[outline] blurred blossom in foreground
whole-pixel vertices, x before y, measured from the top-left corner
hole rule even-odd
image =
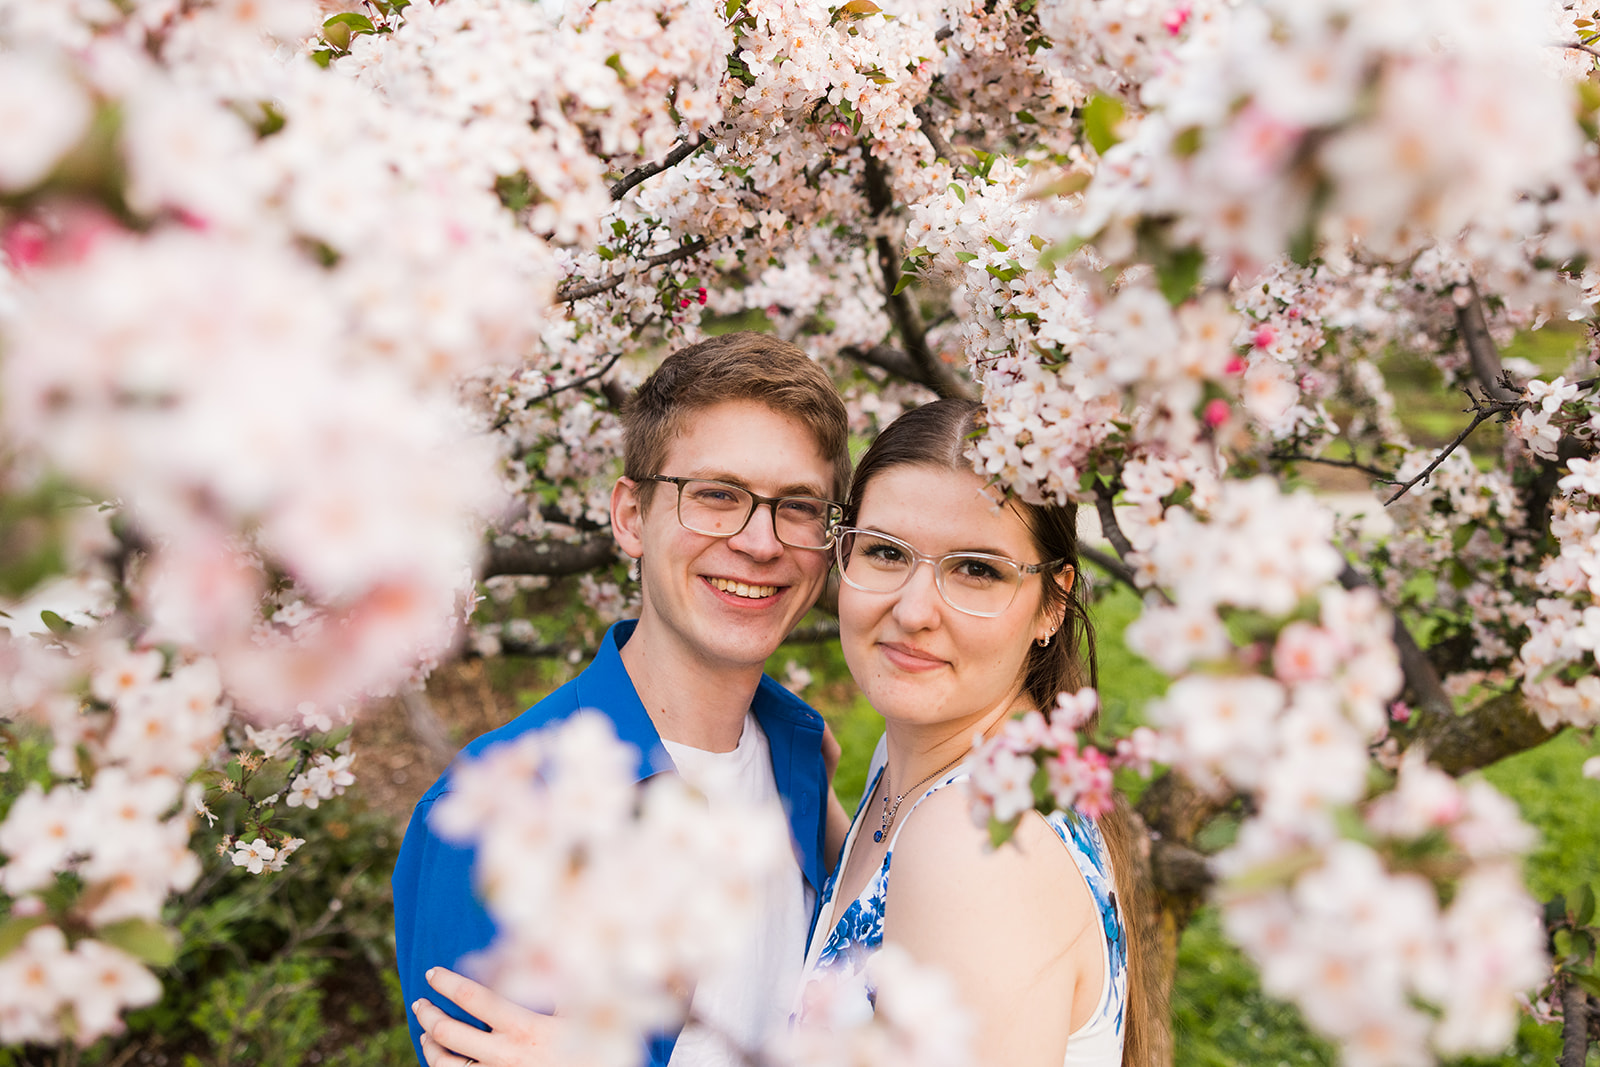
[[[689,1017],[689,995],[696,983],[736,958],[756,932],[762,883],[781,875],[788,825],[777,803],[754,809],[712,804],[675,774],[663,773],[637,783],[638,752],[617,739],[608,717],[581,711],[563,723],[501,744],[455,766],[451,788],[433,810],[433,827],[442,837],[478,848],[474,879],[501,932],[492,947],[466,963],[466,969],[518,1003],[559,1013],[574,1025],[564,1028],[563,1062],[632,1067],[648,1034],[689,1024],[715,1028],[714,1021]],[[821,989],[805,1007],[795,1030],[774,1036],[765,1049],[738,1049],[745,1062],[783,1067],[857,1064],[956,1067],[969,1063],[970,1023],[956,1002],[953,983],[891,948],[877,956],[867,976],[876,1010],[863,1013],[861,991]]]

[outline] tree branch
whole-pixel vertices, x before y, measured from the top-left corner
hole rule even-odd
[[[609,190],[612,201],[619,201],[632,189],[652,177],[676,165],[689,157],[711,140],[702,133],[691,141],[681,143],[670,151],[661,162],[643,165],[628,173]]]
[[[915,106],[914,113],[919,121],[921,131],[935,150],[937,158],[941,158],[954,165],[960,162],[955,150],[940,131],[928,103],[925,101]]]
[[[1507,414],[1522,406],[1524,402],[1514,395],[1508,400],[1480,400],[1467,389],[1466,394],[1473,407],[1475,414],[1471,423],[1464,429],[1417,475],[1400,486],[1393,495],[1384,502],[1385,507],[1397,501],[1419,483],[1426,480],[1431,474],[1481,423],[1495,416]]]
[[[570,281],[558,288],[556,296],[559,302],[568,303],[603,293],[618,287],[635,272],[626,270],[602,280],[575,285]],[[675,249],[637,261],[643,270],[687,259],[707,248],[706,238],[698,237]]]
[[[1340,460],[1294,453],[1285,453],[1275,452],[1268,455],[1268,460],[1275,462],[1307,462],[1340,468],[1356,470],[1369,475],[1375,480],[1390,484],[1399,484],[1391,472],[1387,472],[1372,466],[1349,460]]]
[[[586,572],[616,562],[618,552],[611,537],[597,537],[575,543],[555,542],[522,542],[507,546],[493,545],[489,548],[483,570],[483,578],[498,575],[527,575],[562,576]]]
[[[926,331],[914,301],[906,290],[896,293],[901,275],[901,261],[888,237],[880,234],[875,241],[888,309],[902,340],[906,357],[919,373],[913,380],[932,388],[941,398],[954,397],[971,398],[973,390],[932,352],[928,345]],[[886,175],[868,147],[863,153],[864,179],[869,206],[874,216],[883,217],[892,212],[893,202]]]
[[[1456,302],[1456,315],[1458,331],[1467,350],[1474,376],[1489,399],[1498,402],[1510,402],[1518,399],[1518,392],[1510,387],[1497,349],[1489,332],[1482,298],[1475,281],[1469,280],[1465,287],[1468,297],[1464,302]]]
[[[1078,548],[1079,558],[1093,564],[1114,579],[1130,587],[1138,593],[1143,593],[1137,583],[1133,569],[1121,560],[1096,548],[1080,544]]]
[[[1450,775],[1458,776],[1543,744],[1559,733],[1561,728],[1547,729],[1530,710],[1521,692],[1516,690],[1490,698],[1466,714],[1425,720],[1411,736],[1409,745],[1422,745],[1430,761]]]
[[[1398,613],[1393,613],[1393,636],[1399,657],[1406,688],[1412,696],[1418,711],[1425,718],[1418,721],[1418,726],[1425,729],[1424,722],[1453,720],[1455,716],[1454,702],[1445,691],[1438,673],[1431,660],[1416,642]],[[1374,588],[1371,579],[1346,562],[1339,576],[1340,585],[1348,591],[1363,587]]]
[[[1569,50],[1577,50],[1595,56],[1600,57],[1600,51],[1594,47],[1577,42],[1557,42],[1553,47]]]
[[[601,378],[613,368],[621,359],[623,352],[619,350],[609,357],[606,362],[594,371],[562,384],[550,387],[543,392],[531,397],[520,398],[522,408],[526,409],[566,391],[580,387]],[[492,424],[495,430],[503,429],[509,423],[509,416],[503,415]]]
[[[1119,557],[1124,561],[1135,552],[1120,526],[1114,512],[1113,497],[1112,491],[1102,485],[1097,488],[1096,499],[1096,510],[1100,522],[1102,534],[1109,541]]]
[[[921,370],[904,351],[879,343],[866,350],[854,345],[841,347],[838,354],[847,358],[882,369],[897,377],[935,389],[934,383],[926,380]]]
[[[1562,1051],[1558,1061],[1559,1067],[1584,1067],[1589,1043],[1588,1027],[1590,1012],[1587,993],[1576,981],[1570,980],[1561,990],[1561,1001],[1563,1014],[1562,1033]]]

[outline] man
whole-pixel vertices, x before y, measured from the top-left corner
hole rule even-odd
[[[624,552],[640,562],[641,617],[611,627],[590,667],[514,720],[467,745],[466,755],[565,718],[580,708],[596,708],[611,717],[620,738],[639,748],[641,780],[666,766],[696,783],[701,776],[736,784],[741,800],[782,799],[795,845],[796,868],[766,903],[766,924],[736,974],[694,992],[695,1013],[749,1044],[786,1018],[800,971],[813,907],[849,821],[829,790],[821,716],[763,674],[764,662],[816,600],[829,572],[828,538],[849,478],[847,414],[830,379],[801,350],[765,334],[737,333],[712,338],[674,353],[643,383],[624,411],[624,475],[612,490],[612,533]],[[472,851],[443,843],[427,826],[432,805],[451,788],[448,771],[417,804],[394,874],[397,956],[405,1002],[426,996],[439,1003],[423,976],[431,966],[457,968],[460,958],[488,946],[495,928],[471,890]],[[699,1031],[659,1038],[647,1049],[651,1067],[687,1067],[732,1062],[716,1037]],[[421,1061],[420,1028],[412,1017],[411,1032]]]

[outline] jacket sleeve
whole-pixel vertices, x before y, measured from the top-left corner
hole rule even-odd
[[[415,808],[392,876],[397,962],[409,1029],[419,1064],[425,1063],[420,1046],[421,1030],[409,1005],[422,996],[451,1015],[484,1028],[482,1024],[433,990],[426,982],[427,969],[441,965],[460,972],[462,958],[487,947],[495,936],[495,925],[472,890],[473,849],[448,844],[433,833],[427,823],[436,796],[431,791]]]

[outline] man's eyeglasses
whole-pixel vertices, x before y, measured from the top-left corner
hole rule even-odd
[[[771,505],[775,535],[780,542],[791,547],[820,550],[831,547],[834,527],[842,518],[842,507],[833,501],[809,496],[764,497],[732,483],[713,480],[651,475],[640,479],[675,485],[678,490],[677,513],[680,525],[693,532],[720,538],[733,537],[746,527],[757,505]]]
[[[980,552],[952,552],[937,556],[923,555],[908,543],[886,534],[850,527],[835,529],[834,545],[842,580],[853,588],[872,593],[892,593],[905,586],[919,563],[928,563],[933,569],[937,591],[951,608],[977,617],[995,617],[1007,611],[1027,576],[1059,568],[1064,558],[1037,564],[1024,564],[1006,557]]]

